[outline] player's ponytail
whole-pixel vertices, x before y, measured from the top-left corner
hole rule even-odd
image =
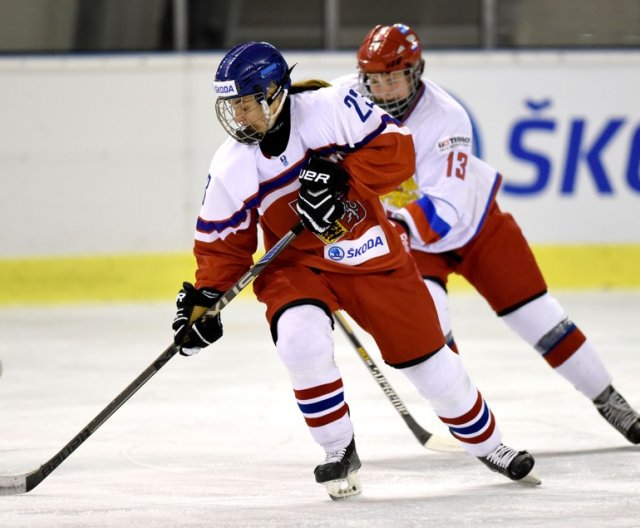
[[[293,83],[291,86],[289,93],[293,94],[302,92],[307,91],[315,90],[326,87],[330,87],[332,85],[328,82],[323,80],[317,79],[309,79]]]

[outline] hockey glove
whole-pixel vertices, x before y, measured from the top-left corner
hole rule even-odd
[[[309,161],[306,166],[301,172],[299,177],[300,187],[296,208],[303,222],[308,229],[318,234],[325,232],[335,221],[341,219],[345,212],[345,207],[342,201],[348,190],[348,184],[349,174],[337,164],[327,159],[314,156]]]
[[[176,299],[177,311],[172,326],[174,333],[174,342],[178,347],[181,355],[189,356],[198,353],[201,349],[206,347],[222,337],[223,331],[220,314],[212,318],[204,320],[199,319],[210,307],[214,306],[221,296],[219,291],[209,288],[196,289],[191,283],[184,282],[183,287],[178,294]]]

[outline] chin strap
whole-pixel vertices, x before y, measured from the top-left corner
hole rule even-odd
[[[282,97],[280,102],[277,108],[273,113],[270,112],[268,126],[269,131],[272,128],[276,121],[283,108],[286,98],[288,94],[288,89],[283,89],[281,92]]]
[[[282,96],[281,100],[276,110],[272,115],[269,110],[269,114],[265,113],[268,117],[268,129],[270,129],[275,123],[283,107],[286,98],[288,94],[291,81],[290,75],[293,69],[298,64],[295,64],[289,68],[277,88],[271,96],[265,98],[264,102],[266,102],[267,108],[268,110],[271,104],[280,96]]]

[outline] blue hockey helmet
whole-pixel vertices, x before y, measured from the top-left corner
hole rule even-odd
[[[290,78],[290,69],[279,50],[267,42],[248,42],[236,46],[227,53],[218,67],[213,85],[215,93],[218,97],[216,104],[217,117],[227,132],[239,142],[250,144],[259,142],[273,124],[281,108],[291,83]],[[273,113],[269,106],[282,94],[284,94],[278,108]]]

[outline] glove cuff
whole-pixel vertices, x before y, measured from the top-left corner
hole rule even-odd
[[[204,287],[196,290],[195,306],[203,306],[209,308],[216,304],[216,303],[222,295],[223,292],[216,289],[207,287]]]

